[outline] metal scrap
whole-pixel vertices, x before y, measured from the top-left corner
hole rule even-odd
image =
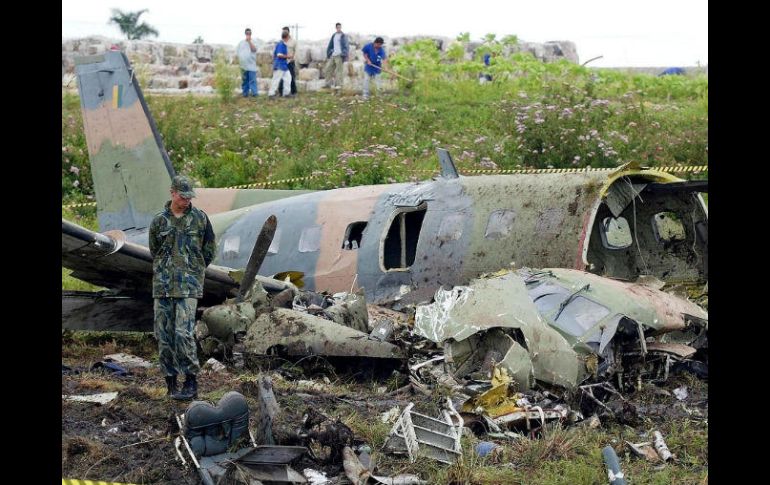
[[[672,461],[675,458],[668,448],[663,438],[662,434],[658,431],[653,431],[654,441],[654,446],[660,457],[664,462]]]
[[[611,446],[607,446],[602,450],[602,454],[606,467],[607,467],[608,477],[610,485],[626,485],[624,475],[620,468],[618,457],[614,450]]]
[[[462,434],[463,420],[452,405],[451,400],[447,398],[447,407],[442,410],[442,419],[433,418],[413,411],[414,403],[408,404],[394,425],[384,446],[386,450],[397,453],[406,453],[411,462],[415,462],[419,456],[425,456],[444,463],[451,464],[462,456],[460,438]]]
[[[89,395],[62,395],[62,399],[69,401],[94,403],[101,405],[108,403],[113,400],[118,396],[118,392],[109,392],[105,393],[101,393]]]
[[[652,442],[646,442],[634,444],[627,441],[625,441],[626,444],[633,453],[637,456],[645,459],[650,462],[655,463],[660,461],[660,457],[652,446]]]
[[[140,357],[123,353],[116,353],[104,356],[104,360],[115,362],[122,365],[124,368],[129,369],[136,367],[146,368],[150,368],[154,367],[154,364]]]

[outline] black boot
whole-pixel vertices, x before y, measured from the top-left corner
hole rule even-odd
[[[172,396],[178,392],[177,381],[177,375],[167,376],[165,378],[167,386],[167,396]]]
[[[197,399],[198,396],[197,391],[197,385],[196,376],[191,374],[187,374],[185,382],[183,384],[182,390],[178,393],[173,395],[172,397],[177,400],[188,400]]]

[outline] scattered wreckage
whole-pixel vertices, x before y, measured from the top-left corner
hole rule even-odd
[[[616,377],[620,389],[637,384],[642,378],[666,379],[673,363],[685,362],[707,346],[708,314],[697,305],[643,283],[623,282],[581,271],[566,269],[547,269],[540,271],[524,269],[472,281],[469,285],[436,292],[435,303],[416,307],[415,332],[444,347],[446,366],[456,378],[472,377],[475,372],[486,371],[486,379],[495,363],[502,365],[522,390],[530,389],[536,382],[572,389],[583,383],[603,381]]]

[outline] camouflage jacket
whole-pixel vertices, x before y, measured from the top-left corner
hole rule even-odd
[[[153,258],[153,297],[198,298],[203,297],[203,286],[205,269],[214,258],[216,250],[215,236],[210,222],[205,212],[190,205],[182,217],[176,218],[171,211],[169,200],[163,210],[154,217],[149,230],[149,248]]]

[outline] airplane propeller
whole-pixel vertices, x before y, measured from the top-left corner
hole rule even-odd
[[[255,243],[244,273],[236,298],[236,302],[239,303],[243,301],[256,276],[272,242],[277,226],[277,219],[275,215],[271,215],[265,222],[261,231]]]

